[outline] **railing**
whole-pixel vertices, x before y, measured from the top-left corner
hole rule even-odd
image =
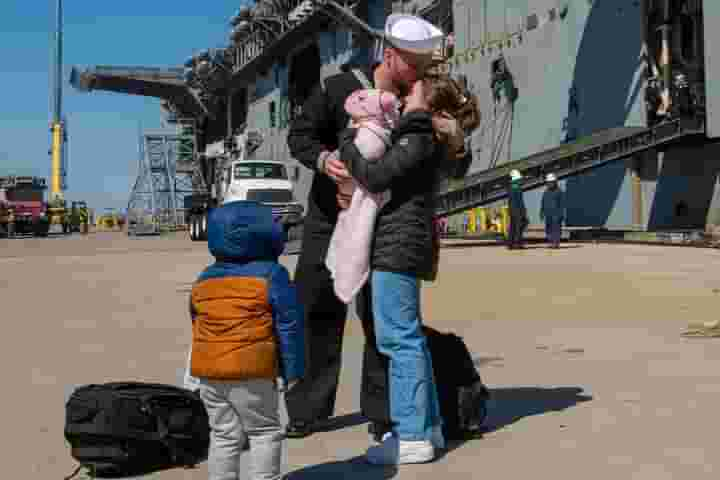
[[[232,70],[237,71],[241,69],[250,62],[259,56],[274,39],[268,37],[268,33],[260,30],[259,30],[246,37],[235,49],[235,64]]]
[[[276,13],[271,16],[260,17],[250,20],[252,31],[234,47],[234,61],[233,72],[241,71],[245,66],[258,57],[279,37],[290,31],[298,25],[304,22],[316,9],[315,2],[311,0],[290,0],[286,2],[287,9],[281,14]],[[296,16],[292,14],[299,8],[303,8],[308,14]]]

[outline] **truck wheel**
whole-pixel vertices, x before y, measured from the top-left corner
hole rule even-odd
[[[200,239],[203,241],[207,240],[207,223],[208,215],[207,213],[203,213],[201,217],[200,224]]]
[[[189,226],[189,232],[191,241],[199,241],[198,222],[197,216],[193,215],[190,219]]]
[[[34,226],[34,230],[33,233],[35,237],[47,237],[48,235],[49,229],[49,225],[47,222],[41,221],[37,221]]]

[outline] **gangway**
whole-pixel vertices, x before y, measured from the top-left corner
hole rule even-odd
[[[523,191],[531,190],[545,184],[544,178],[546,174],[553,173],[559,178],[570,177],[613,161],[620,160],[645,151],[662,147],[675,142],[698,136],[704,139],[705,129],[704,123],[701,118],[679,118],[650,127],[618,127],[600,131],[573,142],[531,155],[522,159],[506,163],[494,168],[471,174],[454,182],[439,192],[436,198],[436,215],[442,217],[501,200],[507,196],[509,172],[514,169],[521,171],[524,177],[520,184]]]

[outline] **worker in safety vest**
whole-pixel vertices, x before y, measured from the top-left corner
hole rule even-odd
[[[510,175],[509,207],[510,225],[509,223],[507,249],[520,249],[524,248],[523,241],[523,233],[528,224],[527,214],[520,182],[523,177],[518,170],[511,170]]]
[[[546,227],[546,237],[551,248],[559,248],[562,224],[565,216],[565,210],[564,193],[558,185],[556,176],[550,172],[546,177],[547,188],[542,197],[540,215],[540,219],[545,221]]]

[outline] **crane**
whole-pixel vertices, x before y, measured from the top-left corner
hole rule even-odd
[[[55,30],[54,71],[52,85],[53,113],[50,127],[51,137],[51,174],[50,189],[48,201],[48,218],[50,225],[50,233],[70,233],[69,216],[64,197],[65,186],[64,182],[66,161],[66,146],[67,138],[62,110],[62,83],[63,66],[62,59],[63,47],[62,43],[63,37],[63,0],[56,0],[56,23]]]

